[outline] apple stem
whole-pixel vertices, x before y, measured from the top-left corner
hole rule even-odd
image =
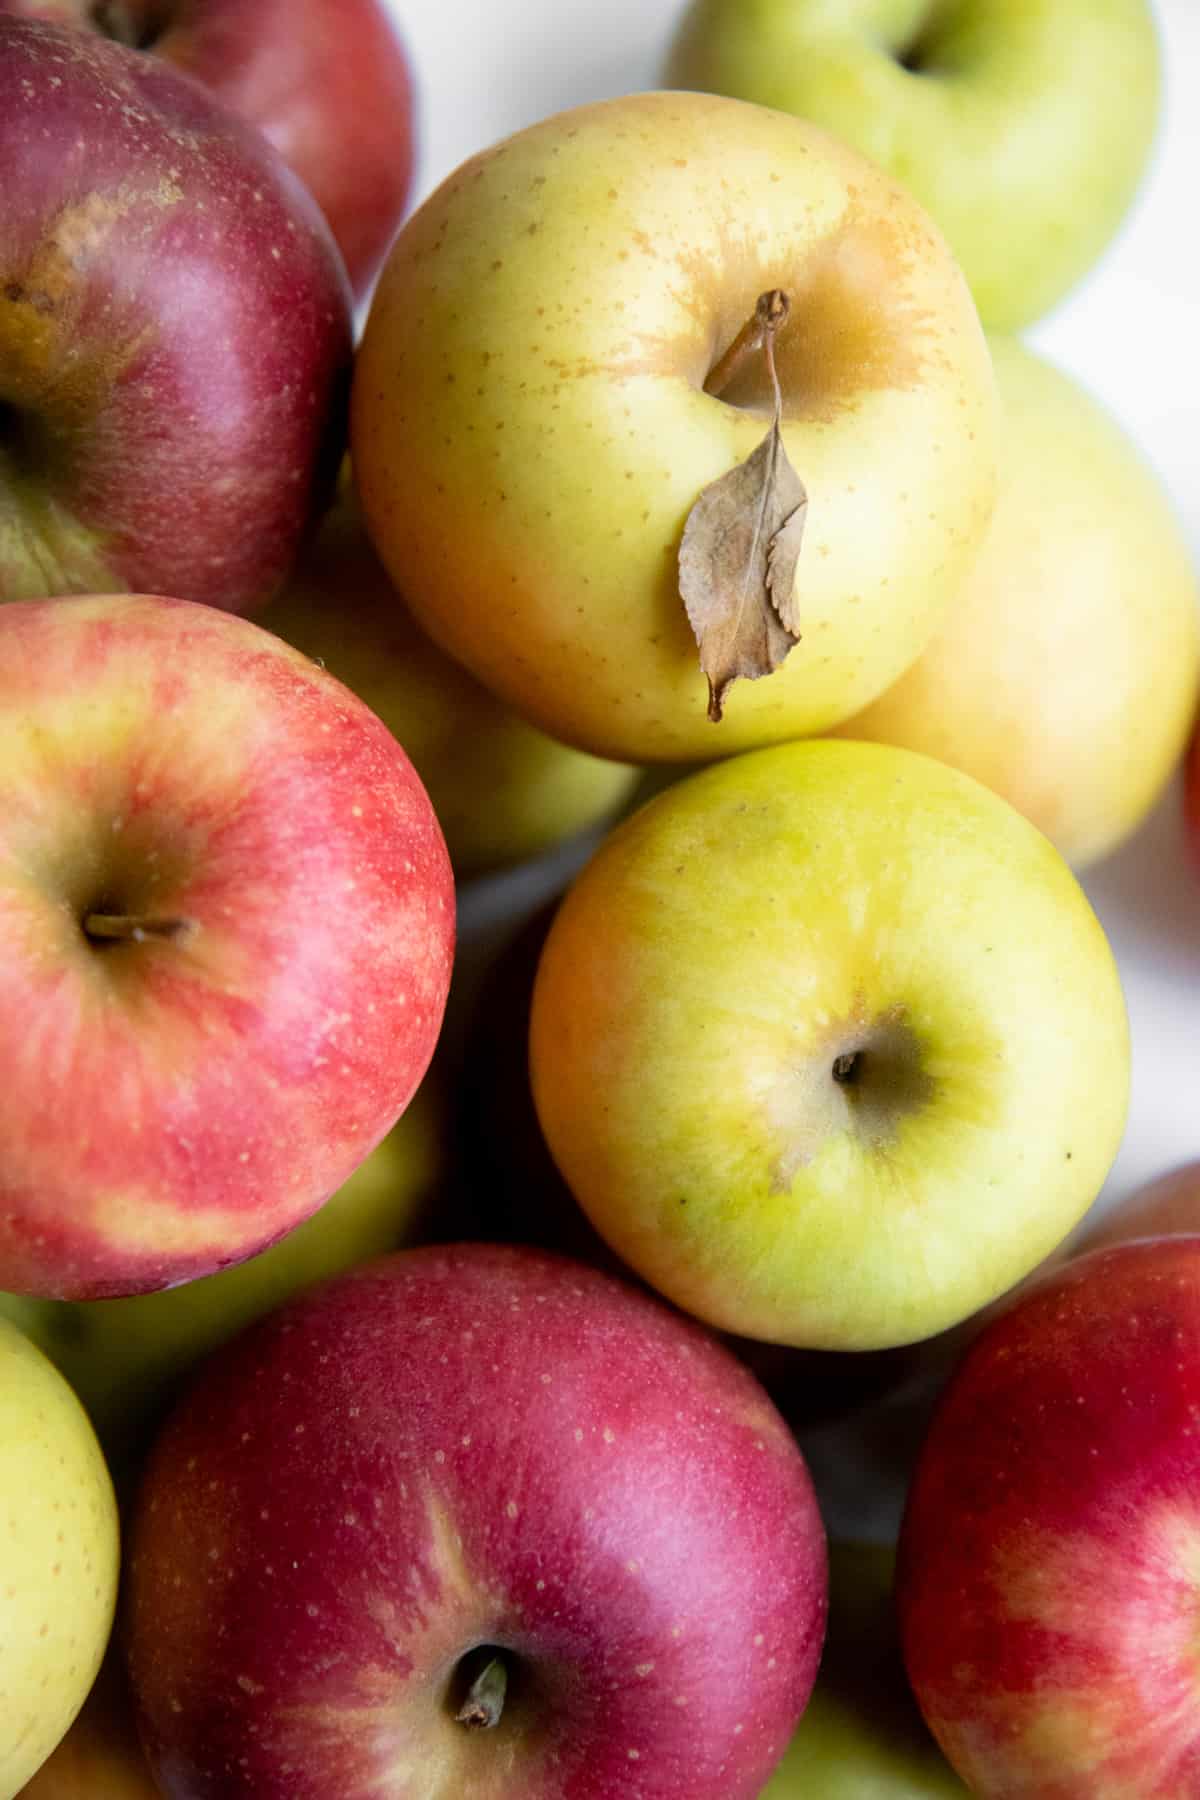
[[[718,397],[733,381],[751,358],[761,349],[765,350],[778,412],[781,404],[778,381],[774,361],[774,337],[789,316],[790,304],[787,294],[779,289],[771,289],[760,295],[753,314],[746,322],[710,371],[703,385],[706,393]]]
[[[101,941],[125,941],[142,942],[149,938],[172,939],[194,929],[194,921],[180,917],[159,918],[147,915],[105,914],[93,912],[83,918],[83,932],[89,939]]]
[[[489,1660],[472,1682],[464,1702],[455,1715],[457,1722],[474,1729],[492,1729],[498,1724],[503,1710],[507,1686],[507,1668],[503,1656],[497,1655]]]

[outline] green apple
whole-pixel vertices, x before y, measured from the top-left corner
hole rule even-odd
[[[210,1276],[148,1294],[99,1301],[59,1302],[0,1293],[0,1311],[22,1328],[57,1365],[82,1400],[118,1473],[135,1461],[147,1434],[181,1376],[213,1348],[308,1284],[428,1234],[434,1222],[431,1204],[445,1160],[440,1105],[427,1082],[419,1089],[398,1123],[322,1208],[265,1252]]]
[[[1106,938],[1075,877],[1047,839],[998,796],[945,764],[890,746],[817,739],[751,753],[693,775],[650,802],[606,839],[569,891],[550,928],[535,982],[530,1029],[530,1070],[538,1114],[559,1170],[603,1237],[653,1287],[713,1325],[748,1336],[811,1348],[858,1350],[918,1341],[973,1313],[1041,1261],[1094,1200],[1120,1143],[1129,1092],[1129,1038],[1119,978]]]
[[[894,1552],[885,1546],[834,1543],[830,1547],[830,1590],[828,1630],[816,1687],[778,1771],[763,1792],[761,1800],[963,1800],[968,1792],[942,1755],[919,1712],[904,1673],[892,1596]]]
[[[558,114],[481,153],[450,177],[400,231],[376,291],[357,360],[352,402],[352,449],[367,530],[422,627],[496,693],[548,733],[595,753],[631,761],[695,761],[819,730],[859,710],[919,655],[954,596],[983,537],[994,499],[997,418],[990,359],[969,292],[938,231],[889,177],[812,125],[733,100],[687,94],[636,94]],[[704,387],[769,289],[788,293],[791,313],[776,337],[785,448],[809,498],[795,587],[801,640],[770,676],[735,683],[721,724],[710,723],[696,640],[679,594],[678,554],[686,522],[703,489],[749,457],[768,429],[772,395],[764,358],[751,354],[718,398]]]
[[[1085,274],[1109,243],[1131,203],[1151,148],[1160,108],[1160,54],[1149,0],[691,0],[668,57],[668,84],[729,94],[809,118],[853,144],[911,190],[941,226],[967,275],[985,324],[1012,331],[1040,317]]]
[[[456,873],[465,878],[534,856],[615,813],[633,790],[639,774],[627,765],[587,755],[547,737],[498,700],[421,631],[383,569],[363,529],[357,498],[346,468],[335,503],[284,595],[259,617],[259,622],[322,664],[362,698],[398,737],[423,781],[443,831]]]
[[[966,579],[964,594],[929,648],[894,686],[838,732],[913,748],[952,763],[1002,794],[1045,832],[1074,866],[1081,867],[1108,853],[1143,821],[1183,755],[1200,691],[1200,605],[1189,545],[1162,486],[1127,435],[1077,383],[1013,339],[996,338],[991,344],[1005,418],[999,501],[983,552]]]
[[[95,1679],[113,1623],[119,1563],[118,1513],[111,1480],[93,1429],[70,1387],[42,1352],[11,1323],[0,1318],[0,1661],[0,1795],[15,1796],[66,1733]]]

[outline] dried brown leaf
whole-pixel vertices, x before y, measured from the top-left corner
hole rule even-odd
[[[777,669],[800,638],[795,578],[807,509],[807,494],[783,446],[778,411],[770,430],[749,458],[703,489],[689,515],[679,550],[679,588],[700,652],[700,664],[709,681],[709,718],[719,722],[728,688],[736,678],[757,679]]]

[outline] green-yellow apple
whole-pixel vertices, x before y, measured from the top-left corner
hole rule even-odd
[[[309,1283],[438,1230],[438,1209],[432,1205],[443,1172],[444,1148],[440,1106],[425,1083],[395,1127],[319,1211],[263,1253],[209,1276],[153,1293],[97,1301],[48,1301],[0,1293],[0,1310],[22,1328],[59,1367],[87,1409],[114,1470],[123,1472],[143,1449],[145,1439],[181,1376],[214,1347]]]
[[[1081,1255],[1035,1282],[969,1349],[940,1401],[910,1484],[900,1539],[896,1595],[905,1664],[921,1709],[950,1761],[979,1800],[1181,1800],[1200,1791],[1200,1716],[1197,1709],[1196,1611],[1200,1530],[1200,1236],[1179,1235],[1133,1241]]]
[[[18,602],[0,608],[0,1287],[48,1298],[92,1299],[151,1290],[210,1273],[265,1248],[316,1210],[396,1122],[425,1072],[442,1022],[455,935],[453,880],[440,831],[421,782],[392,734],[344,685],[259,626],[209,607],[151,596],[98,596]]]
[[[838,731],[920,750],[951,763],[997,790],[1045,832],[1074,866],[1082,867],[1117,847],[1145,818],[1183,754],[1200,694],[1200,594],[1188,544],[1166,493],[1127,435],[1079,385],[1014,339],[995,338],[991,346],[1004,416],[999,500],[983,551],[966,578],[964,592],[931,645],[893,687]]]
[[[1160,56],[1149,0],[849,0],[691,0],[668,58],[668,84],[729,94],[810,118],[853,144],[909,188],[942,227],[963,267],[986,324],[1009,331],[1032,322],[1062,297],[1101,255],[1131,203],[1151,149],[1160,105]]]
[[[0,1319],[0,1688],[0,1794],[13,1797],[64,1736],[96,1676],[110,1632],[115,1608],[119,1559],[119,1533],[116,1501],[105,1461],[82,1406],[49,1360],[9,1321]]]
[[[258,621],[321,663],[369,704],[399,739],[430,794],[456,873],[462,878],[533,856],[617,811],[639,778],[631,767],[585,754],[549,738],[496,698],[422,632],[384,571],[364,531],[349,471],[344,471],[337,499],[284,595]]]
[[[727,1331],[810,1348],[860,1350],[917,1341],[974,1312],[1042,1260],[1092,1203],[1115,1155],[1125,1120],[1129,1079],[1128,1029],[1118,974],[1106,938],[1071,870],[1039,831],[989,790],[946,765],[895,747],[819,739],[750,753],[694,775],[654,799],[604,840],[555,915],[538,970],[531,1015],[530,1060],[535,1101],[550,1150],[581,1205],[621,1257],[671,1300]]]
[[[127,1680],[115,1638],[83,1707],[58,1746],[21,1791],[20,1800],[160,1800],[161,1791],[153,1781],[139,1742]]]
[[[826,1545],[812,1486],[795,1441],[752,1376],[705,1331],[636,1289],[569,1260],[515,1247],[467,1244],[388,1256],[296,1298],[209,1360],[156,1441],[139,1493],[130,1533],[127,1650],[140,1727],[155,1779],[178,1800],[673,1800],[755,1800],[784,1750],[812,1688],[825,1621]]]
[[[807,1709],[777,1772],[764,1790],[760,1800],[965,1800],[967,1791],[944,1759],[921,1716],[908,1685],[901,1656],[892,1592],[894,1555],[889,1547],[854,1543],[830,1545],[830,1587],[828,1628],[818,1679]]]
[[[954,597],[983,536],[994,499],[996,418],[990,359],[967,288],[940,235],[913,200],[863,158],[807,123],[731,100],[687,94],[637,94],[556,115],[484,151],[455,172],[405,225],[388,256],[359,351],[352,397],[352,449],[369,534],[421,625],[488,686],[549,733],[596,753],[636,762],[703,759],[825,728],[861,708],[916,658]],[[735,683],[720,725],[709,722],[696,639],[679,593],[679,552],[685,525],[702,491],[748,458],[767,432],[772,392],[764,355],[728,357],[763,294],[786,292],[791,312],[775,336],[785,449],[808,494],[807,520],[794,587],[801,640],[770,676]],[[719,581],[720,609],[743,605],[742,564]],[[705,389],[716,369],[734,371],[718,397]],[[733,542],[758,503],[726,528]]]

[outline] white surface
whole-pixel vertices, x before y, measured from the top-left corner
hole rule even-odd
[[[1195,0],[1157,0],[1167,75],[1165,121],[1152,171],[1118,241],[1092,276],[1055,314],[1029,334],[1033,342],[1080,378],[1111,407],[1164,478],[1181,513],[1194,549],[1200,554],[1200,249],[1196,192],[1200,168],[1200,7]],[[420,100],[419,196],[425,195],[466,156],[509,132],[568,105],[655,85],[681,0],[389,0],[410,44]],[[1132,1106],[1126,1140],[1100,1204],[1104,1205],[1171,1165],[1200,1153],[1200,879],[1185,858],[1175,789],[1135,840],[1084,880],[1117,954],[1127,994],[1135,1046]],[[563,859],[464,895],[463,922],[466,949],[551,887],[571,863]]]

